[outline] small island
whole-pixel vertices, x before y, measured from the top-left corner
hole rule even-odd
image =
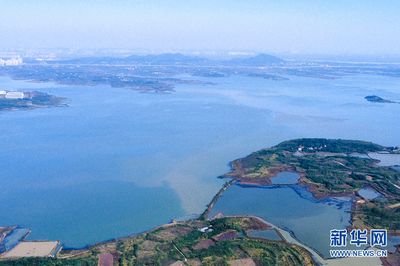
[[[59,97],[45,93],[36,91],[29,92],[21,91],[14,91],[0,90],[0,111],[11,110],[24,110],[40,108],[56,106],[65,106],[65,98]]]
[[[397,103],[397,102],[385,99],[375,95],[372,95],[364,97],[367,101],[377,103]]]

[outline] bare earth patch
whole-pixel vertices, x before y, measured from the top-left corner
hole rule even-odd
[[[209,239],[202,239],[204,240],[200,240],[193,248],[195,250],[207,249],[208,248],[211,246],[215,245],[215,242],[213,240]]]
[[[255,262],[251,258],[247,258],[245,259],[241,259],[233,260],[228,262],[230,266],[256,266]]]

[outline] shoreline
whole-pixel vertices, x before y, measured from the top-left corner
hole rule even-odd
[[[198,218],[198,219],[203,220],[207,219],[208,214],[209,214],[214,206],[218,200],[227,189],[237,181],[234,179],[229,180],[231,181],[226,182],[223,186],[214,196],[211,200],[209,204],[207,204],[207,208],[206,209]]]
[[[328,199],[344,197],[349,197],[351,204],[349,226],[345,227],[348,231],[354,227],[353,223],[355,218],[355,214],[357,210],[359,196],[356,195],[355,191],[335,192],[331,193],[319,184],[312,182],[306,176],[305,171],[296,171],[296,168],[286,163],[276,166],[266,167],[261,171],[261,175],[251,175],[241,163],[246,158],[242,158],[229,162],[231,171],[219,177],[220,179],[229,178],[231,179],[224,183],[206,206],[206,209],[199,215],[195,217],[178,221],[174,219],[169,223],[163,224],[147,230],[127,235],[128,236],[118,237],[86,245],[84,247],[76,248],[63,247],[63,250],[70,251],[70,253],[65,255],[59,254],[58,258],[69,258],[90,252],[90,249],[108,244],[112,244],[122,240],[126,240],[137,236],[155,231],[161,228],[166,228],[192,221],[209,221],[218,218],[217,216],[210,218],[208,216],[224,192],[230,187],[235,184],[247,186],[262,187],[269,186],[274,187],[289,187],[293,184],[272,184],[271,179],[281,172],[286,171],[296,173],[300,176],[295,185],[304,187],[311,195],[317,201]],[[222,214],[222,217],[252,217],[276,229],[282,237],[285,242],[297,245],[304,248],[312,254],[312,258],[321,265],[327,263],[327,260],[339,261],[341,259],[331,258],[325,258],[315,250],[298,240],[293,232],[289,230],[283,229],[257,216],[244,214],[235,216],[226,216]],[[317,190],[322,187],[326,190]],[[391,234],[396,232],[388,231]]]
[[[81,250],[85,252],[91,248],[101,245],[107,244],[122,240],[125,240],[139,235],[148,233],[159,229],[168,227],[173,226],[185,221],[206,220],[211,220],[216,218],[207,218],[207,217],[219,199],[228,188],[235,184],[254,187],[272,187],[270,188],[279,187],[290,187],[290,185],[284,184],[286,185],[272,184],[270,180],[271,177],[268,178],[269,180],[268,184],[254,182],[250,183],[243,183],[238,180],[234,177],[227,177],[224,175],[218,178],[230,178],[230,180],[223,184],[223,185],[213,197],[210,202],[205,206],[207,206],[203,213],[195,218],[180,221],[173,219],[169,223],[165,223],[147,230],[135,233],[130,234],[125,236],[113,238],[91,244],[86,245],[82,247],[71,247],[63,246],[63,250],[70,251],[77,251]],[[223,217],[250,217],[255,218],[259,220],[268,225],[270,225],[291,235],[291,237],[301,244],[312,250],[322,258],[323,258],[318,252],[307,246],[299,241],[296,237],[294,233],[281,228],[267,221],[260,217],[252,215],[242,214],[244,215],[225,216],[224,214]],[[338,197],[337,195],[327,195],[324,197],[317,197],[311,191],[308,183],[301,182],[301,176],[299,172],[300,177],[299,182],[292,185],[302,185],[311,193],[312,197],[316,200],[321,200]],[[353,213],[353,206],[355,209],[356,201],[354,198],[354,193],[351,198],[351,213]],[[351,227],[353,216],[351,215],[349,223],[351,224],[347,229]],[[49,241],[47,240],[32,240],[35,241]],[[19,225],[15,225],[14,228],[19,228]],[[294,171],[290,171],[290,172],[298,173]],[[350,196],[347,193],[346,196]]]
[[[224,215],[223,212],[221,216],[216,215],[216,216],[208,218],[208,220],[213,220],[219,218],[236,218],[247,217],[256,219],[265,224],[276,230],[281,237],[284,242],[291,244],[295,244],[307,250],[311,255],[314,261],[319,265],[326,265],[328,260],[336,260],[340,258],[326,258],[316,250],[310,247],[298,239],[293,231],[286,229],[284,229],[270,222],[259,216],[252,215],[248,214],[230,215]],[[295,184],[285,184],[277,185],[279,184],[262,185],[253,183],[249,184],[244,184],[232,178],[229,183],[229,187],[234,184],[257,188],[272,188],[270,189],[285,187],[290,187],[294,185],[301,186],[311,193],[313,200],[320,201],[331,199],[339,198],[337,197],[332,197],[328,196],[323,198],[318,198],[313,194],[309,190],[308,186],[303,186],[305,185],[299,182]],[[226,189],[222,188],[213,199],[210,205],[212,204],[212,208]],[[351,201],[351,208],[356,202],[352,196],[349,201]],[[352,214],[349,221],[349,225],[346,229],[351,228],[352,220]],[[307,200],[312,200],[308,198],[305,198],[294,189],[297,194],[301,197]],[[207,210],[207,215],[209,214],[209,210]],[[351,209],[349,213],[352,213]]]

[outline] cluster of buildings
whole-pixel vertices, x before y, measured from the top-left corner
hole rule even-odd
[[[30,98],[30,97],[29,93],[26,93],[18,91],[12,91],[0,90],[0,99],[19,99]]]
[[[23,59],[19,56],[16,57],[7,59],[0,58],[0,66],[12,66],[21,65],[23,63]]]

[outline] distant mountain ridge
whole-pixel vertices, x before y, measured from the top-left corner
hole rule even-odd
[[[153,64],[175,64],[196,63],[205,63],[211,60],[202,57],[183,55],[185,54],[175,53],[164,53],[166,54],[146,55],[134,55],[126,57],[125,60],[133,62],[139,62]]]
[[[260,54],[249,57],[235,58],[227,60],[221,60],[213,59],[197,56],[186,55],[179,53],[165,53],[163,54],[135,55],[124,57],[87,57],[64,60],[47,61],[48,63],[71,64],[130,64],[153,65],[215,65],[219,64],[233,66],[245,66],[249,67],[252,66],[256,67],[265,66],[284,63],[285,61],[278,57],[266,54]]]
[[[263,66],[275,64],[280,64],[285,62],[284,60],[278,57],[267,54],[259,54],[252,57],[249,57],[232,59],[228,61],[230,64],[246,66]]]

